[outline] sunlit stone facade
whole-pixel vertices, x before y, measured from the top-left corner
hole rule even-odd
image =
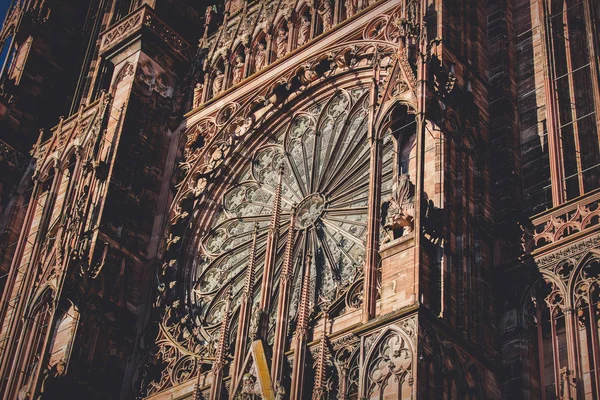
[[[1,124],[28,135],[8,149],[31,148],[26,168],[15,162],[0,166],[24,174],[20,184],[3,177],[3,225],[3,298],[0,304],[0,393],[7,399],[101,398],[179,399],[600,399],[599,268],[600,179],[598,34],[600,7],[591,0],[413,0],[227,1],[217,4],[194,1],[46,1],[14,1],[0,35],[8,50],[2,73]],[[55,60],[57,71],[74,71],[57,94],[52,87],[29,85],[42,75],[39,58]],[[13,123],[37,112],[25,100],[50,93],[57,99],[50,122]],[[52,42],[46,34],[63,30],[66,15],[75,16],[72,29]],[[63,43],[73,43],[69,59],[57,54]]]

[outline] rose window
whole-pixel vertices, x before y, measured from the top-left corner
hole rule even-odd
[[[273,217],[276,193],[280,191],[281,197],[271,316],[277,308],[277,289],[292,212],[295,208],[295,236],[293,250],[293,285],[291,317],[295,317],[300,294],[301,266],[309,252],[312,286],[311,303],[332,302],[341,297],[356,280],[361,278],[364,263],[369,189],[370,148],[367,136],[368,128],[368,88],[357,88],[339,92],[327,99],[315,102],[295,114],[284,124],[278,126],[256,150],[239,155],[246,158],[245,165],[228,188],[213,188],[222,192],[220,208],[200,246],[192,274],[191,301],[196,320],[204,326],[215,326],[220,322],[225,305],[225,288],[232,286],[234,299],[237,303],[243,291],[245,275],[256,225],[256,281],[255,308],[258,301],[267,240]],[[384,178],[391,175],[391,156],[384,162]]]

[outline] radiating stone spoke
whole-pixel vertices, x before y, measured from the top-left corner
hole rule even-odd
[[[338,182],[336,186],[331,189],[328,193],[332,195],[339,192],[343,192],[347,190],[353,189],[353,186],[357,184],[357,181],[361,181],[368,180],[369,165],[369,161],[368,157],[364,160],[351,171],[341,179]]]
[[[350,207],[346,208],[330,207],[324,213],[325,217],[329,216],[340,215],[345,215],[366,214],[367,212],[367,207]]]
[[[329,199],[332,204],[336,204],[343,202],[348,198],[366,192],[368,188],[368,182],[361,181],[361,183],[356,185],[352,187],[352,190],[348,190],[344,191],[338,195]]]
[[[345,231],[339,227],[332,223],[326,219],[323,219],[323,224],[328,227],[334,230],[350,240],[360,246],[364,246],[364,240],[353,235]]]
[[[326,232],[325,234],[324,229],[320,229],[320,232],[316,230],[317,237],[325,255],[330,268],[331,268],[335,281],[340,281],[340,271],[338,267],[338,263],[335,259],[326,237]]]
[[[344,148],[345,157],[342,158],[336,165],[334,171],[330,180],[324,185],[322,185],[323,191],[327,191],[327,189],[345,175],[343,171],[347,170],[351,166],[354,164],[352,161],[361,156],[361,151],[369,153],[367,149],[365,149],[366,141],[366,131],[361,136],[360,140],[355,145],[355,146],[349,149]]]
[[[305,186],[303,181],[298,170],[295,162],[294,162],[290,153],[286,153],[287,159],[292,171],[293,175],[295,178],[302,195],[302,197],[304,197],[309,194],[307,192],[307,187]]]

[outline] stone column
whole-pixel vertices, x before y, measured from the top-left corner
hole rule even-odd
[[[239,318],[237,335],[235,345],[234,358],[231,364],[230,372],[231,382],[231,388],[235,387],[237,379],[242,367],[246,353],[247,341],[251,321],[252,305],[254,296],[256,245],[258,233],[258,223],[256,223],[254,230],[246,274],[246,281],[239,312]]]
[[[374,123],[374,115],[377,102],[377,79],[373,77],[371,85],[369,117],[369,121],[370,163],[369,192],[367,226],[366,256],[364,270],[364,288],[362,322],[366,322],[375,317],[376,311],[377,285],[379,258],[379,241],[380,219],[380,212],[382,157],[382,146],[381,139],[375,130]]]

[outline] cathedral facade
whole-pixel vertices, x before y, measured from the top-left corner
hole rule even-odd
[[[600,34],[600,8],[594,0],[232,0],[215,4],[194,0],[13,0],[0,33],[4,59],[0,73],[0,290],[0,394],[3,399],[512,399],[600,399]]]

